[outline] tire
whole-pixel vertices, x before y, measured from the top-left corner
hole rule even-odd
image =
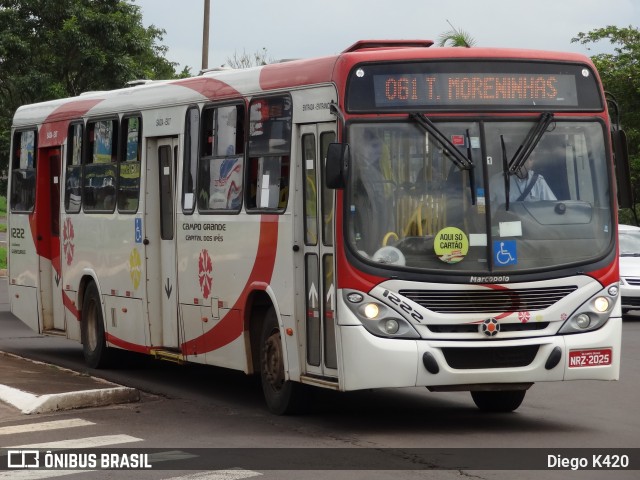
[[[98,369],[108,366],[109,352],[105,340],[104,324],[100,296],[96,285],[92,282],[88,286],[83,300],[81,318],[81,337],[85,362],[88,367]]]
[[[282,347],[282,340],[276,314],[273,308],[270,308],[265,315],[260,342],[260,371],[263,394],[268,408],[271,412],[277,415],[300,413],[303,400],[302,385],[285,379],[284,358]]]
[[[490,412],[496,412],[505,413],[514,411],[520,406],[526,394],[526,390],[507,390],[503,391],[471,391],[471,395],[475,404],[481,411]]]

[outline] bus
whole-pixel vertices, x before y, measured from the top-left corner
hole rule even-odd
[[[629,189],[623,133],[611,117],[598,73],[589,59],[579,54],[491,48],[435,48],[429,40],[363,40],[336,55],[277,63],[248,69],[207,71],[188,79],[138,82],[129,87],[19,107],[13,119],[10,160],[8,277],[11,311],[36,332],[60,335],[81,342],[87,366],[102,369],[117,361],[118,350],[127,350],[174,362],[207,364],[259,375],[268,409],[281,415],[303,408],[313,387],[344,391],[396,387],[426,387],[431,391],[469,391],[480,410],[506,412],[516,410],[534,382],[619,379],[622,323],[617,247],[617,210]]]

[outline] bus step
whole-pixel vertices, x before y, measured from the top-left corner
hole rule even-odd
[[[307,374],[305,375],[301,375],[300,379],[301,383],[327,388],[335,390],[339,390],[339,386],[338,379],[330,377],[319,376],[311,374]]]
[[[66,337],[66,332],[65,330],[57,329],[47,329],[42,332],[45,335],[57,336]]]
[[[185,362],[183,354],[180,352],[167,350],[155,349],[151,349],[150,352],[154,357],[155,359],[167,361],[179,364],[184,364]]]

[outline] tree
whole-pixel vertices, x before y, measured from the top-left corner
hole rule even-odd
[[[123,0],[58,0],[54,2],[43,0],[0,0],[0,170],[6,170],[8,159],[9,132],[13,113],[20,105],[80,94],[85,91],[114,89],[125,86],[126,82],[137,79],[172,78],[189,75],[188,68],[179,73],[175,71],[176,64],[164,58],[167,48],[161,44],[165,31],[154,26],[144,28],[139,7]]]
[[[466,32],[462,30],[456,29],[447,19],[447,24],[448,22],[452,29],[444,33],[439,36],[438,46],[443,47],[447,46],[458,47],[464,47],[468,48],[475,45],[475,40]]]
[[[263,47],[262,50],[258,50],[251,55],[247,54],[244,49],[241,55],[234,51],[233,57],[227,57],[227,63],[229,67],[237,69],[249,68],[255,66],[261,66],[276,62],[273,58],[269,57],[267,53],[267,49]]]
[[[600,53],[591,57],[601,77],[606,91],[614,95],[620,107],[621,113],[621,124],[627,134],[631,166],[631,182],[634,189],[634,198],[637,203],[640,198],[640,30],[632,26],[621,28],[614,26],[609,26],[584,33],[580,33],[571,41],[587,45],[593,44],[603,40],[608,40],[613,47],[613,53]],[[628,222],[634,215],[629,212],[621,212],[621,222]]]

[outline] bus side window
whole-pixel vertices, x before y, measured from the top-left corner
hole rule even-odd
[[[239,212],[242,202],[242,178],[244,154],[244,105],[233,105],[214,108],[208,108],[203,111],[203,128],[201,146],[202,157],[200,158],[198,170],[198,208],[200,212],[216,211]]]
[[[10,201],[10,207],[12,212],[28,212],[32,211],[35,203],[36,159],[36,130],[27,130],[29,131],[15,132],[13,140],[13,155],[11,167],[12,183]]]
[[[118,183],[117,203],[119,212],[134,213],[138,210],[139,200],[141,161],[142,127],[141,118],[137,117],[124,118],[122,123],[123,147],[120,157]]]
[[[77,213],[80,211],[82,202],[82,159],[83,129],[84,127],[82,123],[76,123],[69,126],[66,172],[65,193],[65,211],[68,213]]]
[[[84,164],[83,205],[84,211],[107,212],[113,212],[115,207],[117,155],[117,136],[118,132],[116,120],[104,120],[87,123],[87,141],[88,147],[85,151]]]
[[[280,96],[255,99],[251,102],[249,110],[249,151],[247,201],[247,210],[272,210],[285,211],[288,202],[291,141],[292,104],[290,96]]]
[[[195,207],[195,195],[198,152],[198,144],[200,124],[200,115],[198,107],[192,107],[188,109],[186,116],[185,139],[183,170],[182,199],[182,205],[183,213],[188,214],[193,214]]]

